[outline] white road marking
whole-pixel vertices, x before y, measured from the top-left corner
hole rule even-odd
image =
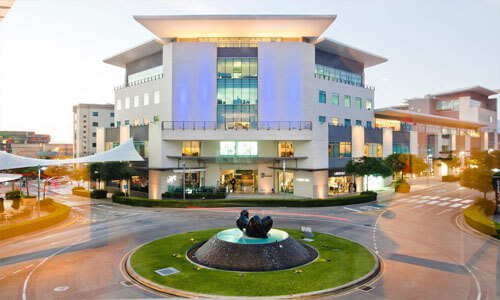
[[[22,271],[21,269],[19,270],[18,270],[12,273],[14,275]]]
[[[446,209],[438,213],[436,214],[439,215],[440,215],[447,212],[451,211],[453,209]]]
[[[415,206],[407,210],[410,210],[418,208],[423,207],[423,205],[419,205]]]
[[[416,201],[419,199],[411,199],[406,202],[411,203]]]
[[[426,203],[429,201],[427,200],[421,200],[416,203],[422,204],[420,203]]]
[[[452,203],[451,207],[459,207],[463,204],[457,203],[453,204]]]
[[[411,198],[417,198],[421,196],[419,195],[413,195],[415,196],[411,196]]]
[[[29,265],[25,267],[26,269],[34,265],[32,264]]]
[[[464,200],[460,202],[464,203],[470,203],[474,201],[472,200]]]
[[[431,201],[426,204],[432,205],[440,202],[438,201]]]
[[[1,276],[0,279],[1,280],[5,279],[6,277],[5,276]]]
[[[452,198],[450,197],[445,197],[441,198],[441,200],[448,200]]]
[[[441,206],[445,206],[451,204],[448,202],[442,202],[437,205]]]
[[[470,206],[472,205],[463,205],[462,208],[464,209],[469,207]]]
[[[422,199],[427,199],[431,197],[431,196],[426,195],[428,196],[423,196]]]
[[[403,198],[404,199],[400,199],[394,200],[397,202],[405,202],[409,201],[409,199]]]
[[[432,197],[430,199],[432,200],[436,200],[441,198],[437,196]]]
[[[354,209],[346,207],[343,207],[344,209],[353,211],[357,212],[361,212],[361,210]]]
[[[54,288],[54,291],[59,292],[65,291],[69,289],[69,286],[62,286]]]
[[[459,198],[456,198],[449,201],[455,202],[460,201],[463,199]]]

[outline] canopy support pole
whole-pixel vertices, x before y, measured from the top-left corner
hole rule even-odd
[[[40,216],[40,181],[41,171],[41,167],[42,166],[38,165],[38,170],[37,187],[37,203],[38,215],[38,219]]]

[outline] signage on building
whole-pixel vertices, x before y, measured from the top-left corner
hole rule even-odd
[[[166,182],[167,180],[167,184],[172,184],[176,181],[177,177],[176,175],[170,175],[172,176],[168,176]]]
[[[345,176],[346,175],[345,171],[336,171],[338,172],[334,172],[334,176]]]
[[[299,182],[309,182],[310,181],[309,178],[297,178],[296,180]]]

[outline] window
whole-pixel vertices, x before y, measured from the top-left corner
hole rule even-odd
[[[351,157],[351,143],[349,142],[330,142],[329,145],[329,158],[338,158]]]
[[[116,102],[116,106],[117,110],[121,110],[121,99],[117,99]]]
[[[143,118],[143,123],[144,125],[148,125],[149,123],[149,118],[145,118],[147,117]]]
[[[351,120],[349,119],[345,119],[344,124],[344,126],[349,127],[351,126]]]
[[[344,98],[344,106],[347,107],[351,107],[351,97],[347,95],[345,95]]]
[[[114,127],[115,124],[112,122],[111,124],[110,122],[110,127]]]
[[[147,93],[145,93],[143,99],[143,105],[145,106],[149,105],[149,94]]]
[[[360,74],[357,74],[338,69],[325,66],[316,64],[315,67],[315,72],[314,76],[317,78],[353,85],[358,86],[362,86],[362,78]]]
[[[121,125],[121,121],[117,121],[116,123],[117,127],[120,127]]]
[[[92,143],[92,147],[95,148],[96,147],[96,143]]]
[[[294,155],[293,142],[280,141],[279,143],[278,141],[278,156],[281,157],[294,157]]]
[[[160,103],[160,92],[158,91],[157,90],[154,94],[154,103],[156,104]]]
[[[94,117],[98,117],[98,112],[92,112],[92,116]]]
[[[366,99],[365,106],[365,107],[367,110],[371,110],[373,108],[372,104],[372,100],[370,99]]]
[[[409,144],[405,143],[396,143],[394,144],[393,145],[393,153],[399,153],[397,154],[404,153],[409,153]]]
[[[325,123],[326,121],[326,117],[324,116],[319,116],[318,121],[321,123]]]
[[[200,156],[200,142],[198,141],[183,141],[182,144],[182,156]]]
[[[356,120],[355,124],[357,125],[355,126],[362,126],[362,121],[360,120]]]
[[[360,97],[356,97],[355,100],[355,104],[357,109],[362,109],[362,99]]]
[[[324,91],[319,91],[319,103],[326,103],[326,92]]]
[[[84,120],[83,119],[83,123],[86,123],[88,121]]]
[[[130,107],[130,98],[127,97],[125,100],[125,109],[129,109]]]
[[[471,109],[473,107],[480,107],[481,103],[480,101],[475,100],[471,99],[470,101],[470,105]]]
[[[125,120],[124,123],[124,125],[129,125],[129,120]]]
[[[94,127],[98,127],[98,122],[92,122],[92,126]]]
[[[92,132],[92,137],[96,137],[96,132]]]
[[[335,93],[333,94],[332,95],[332,104],[336,106],[340,105],[339,104],[339,95]]]
[[[339,124],[339,119],[335,117],[332,117],[332,125],[338,126]]]
[[[258,156],[258,143],[255,141],[246,142],[248,141],[237,141],[239,142],[231,141],[220,141],[220,156]]]
[[[491,116],[488,117],[489,123],[493,123],[493,117]]]
[[[112,112],[110,113],[110,117],[114,118],[115,114],[116,113]]]
[[[139,81],[142,81],[149,78],[156,78],[162,75],[163,73],[163,66],[162,65],[147,69],[130,75],[129,74],[127,79],[129,84],[132,84]]]
[[[370,121],[366,121],[366,128],[372,128],[372,122]]]
[[[364,155],[370,157],[382,157],[382,145],[378,143],[366,143],[364,149]]]
[[[134,107],[139,107],[139,96],[134,96]]]
[[[159,122],[160,120],[160,116],[154,116],[153,119],[154,122]]]
[[[447,100],[443,101],[437,101],[436,104],[436,110],[440,111],[441,110],[447,110],[458,111],[459,109],[459,100]]]
[[[136,126],[140,125],[139,124],[139,120],[138,119],[134,119],[133,121],[133,125]]]

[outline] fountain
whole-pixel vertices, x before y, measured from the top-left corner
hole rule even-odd
[[[318,256],[317,250],[308,245],[300,243],[292,237],[287,232],[280,230],[272,229],[273,221],[271,217],[267,216],[261,219],[258,215],[254,215],[249,220],[249,214],[247,210],[242,210],[236,222],[237,228],[228,229],[219,232],[206,242],[198,244],[188,250],[187,256],[192,262],[209,268],[234,271],[269,271],[289,269],[303,265],[315,260]]]

